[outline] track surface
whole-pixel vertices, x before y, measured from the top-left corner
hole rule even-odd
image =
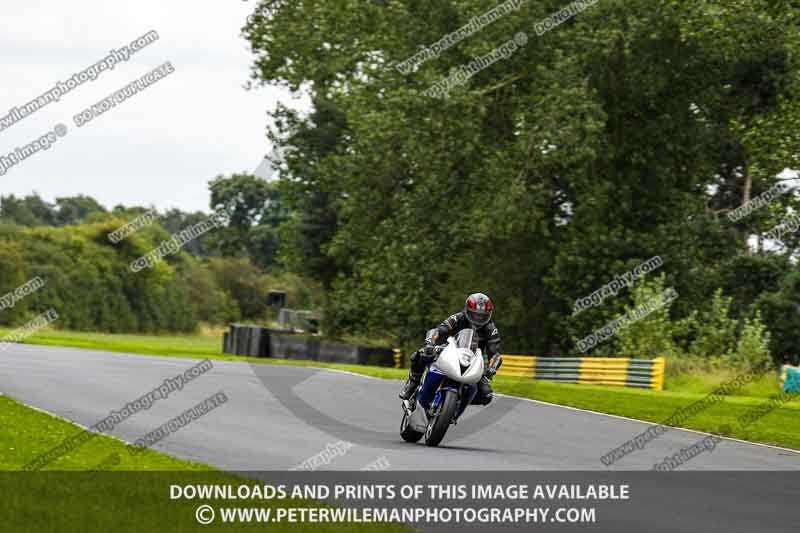
[[[401,412],[397,395],[399,382],[364,377],[341,372],[291,366],[213,361],[214,368],[145,411],[141,411],[115,427],[111,434],[131,443],[218,391],[223,391],[230,401],[157,444],[154,449],[182,458],[210,464],[226,470],[286,470],[323,451],[327,445],[345,440],[356,445],[319,469],[358,470],[383,456],[391,469],[484,470],[644,470],[701,439],[702,434],[674,429],[607,469],[598,458],[647,428],[645,423],[539,403],[500,397],[488,408],[471,408],[459,425],[451,428],[439,449],[404,443],[398,435]],[[132,355],[63,348],[17,345],[0,353],[0,392],[26,403],[88,427],[161,384],[164,379],[181,374],[200,360]],[[713,451],[701,454],[680,469],[684,470],[800,470],[800,453],[724,439]]]

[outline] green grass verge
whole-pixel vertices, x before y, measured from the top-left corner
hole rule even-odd
[[[494,382],[494,390],[501,393],[654,422],[662,422],[672,416],[675,411],[701,399],[721,383],[732,378],[735,374],[731,371],[712,375],[704,374],[671,378],[666,391],[655,391],[618,387],[564,384],[542,381],[498,376]],[[221,354],[221,337],[211,335],[167,336],[119,335],[46,330],[35,334],[26,341],[33,344],[74,347],[150,355],[193,357],[264,364],[278,364],[332,368],[385,379],[403,379],[407,374],[406,370],[381,367],[272,359],[255,359]],[[752,408],[761,404],[779,392],[777,377],[771,374],[742,388],[736,396],[731,396],[688,419],[682,426],[689,428],[762,443],[800,449],[800,399],[785,404],[747,427],[741,427],[738,423],[739,417]]]
[[[706,394],[686,392],[656,391],[628,388],[618,388],[584,385],[571,385],[531,380],[527,382],[497,376],[495,390],[507,394],[600,412],[660,423],[668,419],[679,410],[706,396]],[[743,428],[739,423],[739,418],[753,408],[764,404],[769,399],[758,397],[730,396],[687,419],[681,426],[687,428],[760,443],[776,445],[800,450],[800,397],[777,408],[762,418]],[[779,390],[775,388],[772,395],[778,394]]]
[[[0,509],[0,531],[60,533],[76,531],[89,533],[170,531],[183,532],[206,531],[238,531],[244,529],[262,529],[266,526],[282,531],[311,532],[409,532],[405,527],[385,524],[219,524],[202,526],[195,521],[195,509],[203,502],[169,499],[170,484],[259,484],[253,481],[223,473],[205,465],[181,460],[149,450],[131,456],[124,442],[99,434],[36,474],[19,472],[30,461],[83,430],[71,423],[25,406],[4,396],[0,396],[0,494],[3,500]],[[279,507],[320,507],[317,503],[299,499],[277,501],[251,500],[247,503],[208,501],[212,506],[251,506],[275,509]]]
[[[58,418],[25,406],[5,396],[0,397],[0,470],[21,470],[23,466],[75,435],[84,432],[80,427]],[[178,460],[150,450],[145,450],[135,456],[129,453],[123,442],[99,434],[72,452],[65,455],[46,468],[52,470],[73,470],[78,471],[112,469],[117,470],[172,470],[209,471],[214,469],[204,465]]]
[[[142,335],[63,331],[59,330],[42,330],[25,340],[27,344],[70,347],[142,354],[149,355],[163,355],[201,357],[205,357],[213,355],[222,355],[221,348],[221,337],[213,335]],[[6,335],[13,330],[0,328],[0,338]]]

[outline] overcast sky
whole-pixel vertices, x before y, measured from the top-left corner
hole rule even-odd
[[[37,152],[0,176],[0,194],[26,195],[36,191],[48,200],[82,193],[91,195],[108,207],[119,204],[208,211],[208,181],[217,175],[254,170],[271,148],[266,137],[267,114],[279,100],[294,107],[304,107],[284,90],[274,88],[244,89],[253,57],[239,31],[255,5],[254,1],[222,0],[203,2],[184,0],[139,0],[135,2],[3,0],[3,30],[0,34],[0,65],[3,79],[0,88],[0,119],[8,114],[10,108],[24,105],[74,74],[102,60],[106,55],[154,29],[161,38],[94,80],[83,83],[62,97],[0,132],[0,155],[5,155],[53,130],[56,124],[65,124],[69,131],[47,151]],[[175,72],[78,129],[71,117],[167,61],[172,62]]]

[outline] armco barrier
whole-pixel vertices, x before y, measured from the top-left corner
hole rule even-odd
[[[783,392],[800,392],[800,367],[790,366],[792,365],[783,365],[781,375],[781,388]]]
[[[375,348],[353,345],[340,341],[326,339],[316,336],[297,334],[248,325],[232,324],[223,337],[223,353],[253,357],[267,357],[285,359],[292,359],[383,366],[395,366],[395,352],[387,348]]]
[[[525,377],[565,383],[612,385],[663,390],[665,363],[665,357],[650,359],[575,357],[541,357],[510,355],[503,355],[503,364],[497,374],[501,376]]]

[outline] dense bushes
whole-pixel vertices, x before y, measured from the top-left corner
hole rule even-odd
[[[5,246],[0,247],[0,279],[6,280],[13,275],[16,284],[20,278],[20,272],[8,272],[7,267],[18,253],[22,255],[24,264],[21,275],[25,281],[39,275],[44,281],[45,286],[14,305],[19,315],[15,317],[5,313],[0,314],[0,321],[5,324],[18,323],[22,316],[40,312],[52,307],[59,313],[59,327],[80,330],[97,330],[115,332],[191,331],[196,326],[196,319],[186,310],[189,305],[187,295],[175,282],[173,266],[163,263],[135,274],[129,268],[129,262],[153,248],[153,241],[142,235],[133,236],[121,246],[113,246],[107,238],[107,233],[118,226],[117,222],[110,221],[103,223],[61,227],[13,228],[3,234]]]
[[[270,318],[266,294],[273,289],[286,290],[289,305],[313,306],[321,297],[315,287],[290,274],[268,275],[244,257],[228,258],[216,257],[206,260],[181,252],[167,257],[153,267],[134,272],[130,268],[130,262],[152,250],[170,234],[158,224],[143,229],[115,244],[109,241],[107,234],[123,225],[128,220],[107,215],[100,222],[57,227],[43,226],[28,228],[17,225],[0,225],[0,294],[6,294],[38,275],[46,282],[43,287],[19,301],[11,308],[0,311],[0,325],[19,325],[25,320],[52,307],[59,313],[58,327],[76,330],[91,330],[113,332],[188,332],[195,329],[198,322],[225,323],[241,319],[256,320]]]
[[[675,368],[681,370],[705,366],[711,361],[744,371],[761,371],[774,367],[769,349],[770,335],[762,321],[759,310],[753,311],[752,316],[745,316],[738,320],[730,316],[731,298],[725,297],[719,289],[710,301],[688,316],[677,320],[669,318],[674,302],[668,302],[646,316],[617,331],[615,341],[597,351],[607,351],[616,344],[621,354],[642,357],[669,356]],[[628,312],[654,301],[665,289],[663,275],[649,280],[644,278],[633,290],[632,305],[625,307]]]

